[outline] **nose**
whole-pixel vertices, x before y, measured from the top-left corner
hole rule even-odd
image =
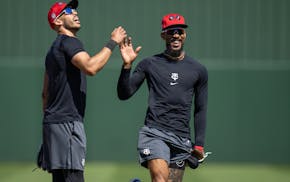
[[[177,32],[176,32],[172,35],[174,36],[172,37],[179,38],[180,34]]]

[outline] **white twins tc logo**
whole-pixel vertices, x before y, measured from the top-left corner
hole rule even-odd
[[[169,83],[171,84],[169,85],[174,85],[179,84],[175,81],[180,77],[178,75],[178,73],[171,73],[171,77],[174,81]]]
[[[150,155],[151,152],[149,148],[145,148],[144,150],[143,148],[143,154],[146,155]]]
[[[175,82],[178,78],[178,73],[171,73],[171,77]]]

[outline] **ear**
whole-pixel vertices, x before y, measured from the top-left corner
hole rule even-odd
[[[54,23],[56,26],[61,26],[63,23],[63,21],[59,18],[55,20]]]

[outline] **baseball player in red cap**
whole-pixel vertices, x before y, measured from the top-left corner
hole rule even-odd
[[[43,143],[38,156],[38,166],[51,173],[53,182],[84,182],[84,177],[83,172],[85,164],[86,144],[86,137],[83,124],[86,104],[86,75],[94,75],[102,69],[110,57],[116,45],[120,44],[127,35],[125,30],[121,27],[115,28],[111,34],[111,38],[101,51],[91,57],[85,50],[81,42],[76,35],[81,26],[77,11],[78,4],[78,0],[73,0],[68,3],[62,2],[57,2],[52,5],[48,13],[48,22],[50,26],[57,34],[56,38],[53,43],[46,56],[45,63],[45,72],[42,97],[43,101]]]
[[[139,131],[138,147],[139,159],[140,164],[149,169],[152,182],[181,182],[183,177],[185,166],[188,165],[192,168],[196,168],[200,162],[202,162],[206,156],[204,152],[204,147],[206,123],[208,84],[208,73],[206,68],[196,60],[188,56],[184,50],[184,44],[186,37],[186,33],[185,29],[188,27],[183,16],[179,14],[172,13],[164,16],[162,20],[161,38],[165,41],[166,48],[164,52],[144,59],[138,63],[132,74],[131,71],[132,65],[142,47],[138,47],[134,50],[132,45],[131,38],[121,43],[120,49],[123,61],[123,64],[117,87],[118,97],[122,100],[127,100],[138,90],[146,78],[149,94],[148,105],[144,125]],[[194,138],[191,139],[190,127],[191,113],[193,114]],[[192,112],[192,101],[194,106],[194,111]]]

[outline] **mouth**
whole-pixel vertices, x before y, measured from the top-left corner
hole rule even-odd
[[[181,46],[182,42],[181,40],[177,39],[172,39],[170,43],[173,49],[174,48],[179,48]]]

